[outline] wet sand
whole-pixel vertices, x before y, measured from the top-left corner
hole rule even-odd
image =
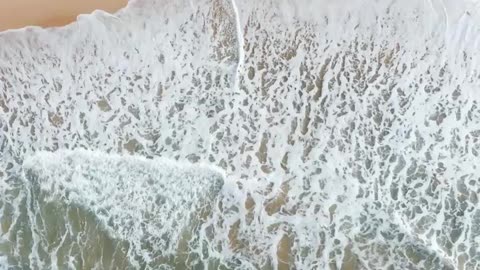
[[[69,1],[61,0],[17,0],[13,1],[0,1],[0,31],[11,29],[16,29],[28,26],[53,27],[66,25],[76,20],[76,17],[81,14],[87,14],[97,9],[100,9],[112,13],[127,5],[128,0],[73,0]]]

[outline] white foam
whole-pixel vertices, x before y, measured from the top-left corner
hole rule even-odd
[[[275,268],[285,259],[276,252],[281,235],[289,235],[285,241],[288,265],[298,269],[341,267],[348,258],[367,269],[452,268],[477,269],[479,258],[478,160],[480,120],[478,87],[480,38],[478,2],[445,0],[407,1],[234,1],[202,1],[194,3],[186,1],[136,1],[114,18],[98,13],[65,28],[40,31],[34,29],[0,34],[1,144],[2,192],[25,194],[17,180],[24,158],[42,150],[86,148],[110,153],[133,152],[139,155],[212,164],[223,168],[230,183],[219,199],[222,207],[215,210],[200,229],[198,253],[205,252],[202,263],[217,262],[229,268]],[[24,202],[9,195],[1,202],[20,205]],[[20,222],[21,210],[14,210],[12,217]]]
[[[131,246],[129,252],[130,260],[135,261],[135,256],[142,256],[142,262],[154,268],[150,263],[158,256],[166,257],[175,255],[183,230],[194,230],[188,228],[200,213],[195,213],[213,202],[223,185],[223,173],[214,167],[175,162],[167,159],[157,159],[149,160],[139,157],[126,157],[82,150],[71,151],[43,152],[25,160],[24,165],[27,181],[26,186],[30,191],[32,201],[40,201],[42,205],[50,202],[63,204],[67,207],[78,207],[94,215],[101,225],[112,237],[128,242]],[[42,219],[41,223],[48,224],[47,218],[42,218],[41,210],[34,207],[30,216],[30,224],[38,224],[39,214]],[[51,262],[56,262],[57,251],[53,250]],[[45,239],[37,239],[35,244],[42,246]],[[74,234],[71,230],[64,234]],[[42,257],[35,260],[42,261]]]

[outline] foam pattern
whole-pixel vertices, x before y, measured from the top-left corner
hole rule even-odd
[[[480,133],[479,84],[479,11],[476,1],[365,1],[345,0],[213,1],[135,1],[114,16],[97,12],[63,28],[46,30],[34,29],[2,33],[0,37],[0,109],[1,191],[0,210],[2,221],[0,251],[15,268],[23,247],[14,243],[20,238],[39,233],[25,225],[23,205],[29,196],[21,179],[23,160],[35,152],[82,148],[106,152],[168,158],[186,162],[210,164],[224,169],[227,180],[215,206],[198,228],[198,249],[188,250],[199,258],[194,264],[207,269],[388,269],[478,269],[480,260],[480,210],[478,206]]]
[[[47,152],[41,152],[26,160],[23,165],[26,176],[26,185],[31,195],[27,199],[28,205],[33,205],[30,210],[29,219],[30,224],[42,224],[40,231],[47,231],[45,239],[41,239],[38,249],[56,250],[52,255],[58,260],[47,260],[46,265],[58,264],[60,249],[76,251],[68,254],[62,260],[65,264],[58,267],[66,267],[69,263],[78,267],[88,268],[82,253],[72,248],[72,240],[92,241],[87,237],[82,237],[81,226],[69,220],[73,211],[77,214],[82,211],[94,216],[98,227],[105,231],[109,238],[116,239],[128,242],[129,246],[126,256],[135,259],[128,262],[130,266],[155,268],[182,251],[177,249],[180,241],[189,242],[182,233],[192,233],[192,226],[198,226],[192,219],[200,220],[200,214],[208,210],[224,183],[222,172],[214,168],[179,163],[161,159],[146,160],[138,157],[124,157],[100,153],[78,150],[73,152],[67,151],[58,151],[54,154]],[[65,228],[58,229],[53,222],[59,223],[61,216],[69,216],[64,224]],[[55,241],[46,247],[41,245],[48,240],[49,234],[53,234]],[[41,255],[33,253],[30,257],[30,261],[42,261]],[[55,211],[55,220],[47,215],[52,213],[52,207]],[[57,206],[60,201],[64,206],[64,212]],[[85,242],[79,241],[75,245],[82,246]]]

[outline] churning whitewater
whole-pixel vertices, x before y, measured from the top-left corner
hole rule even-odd
[[[480,6],[474,1],[432,0],[378,1],[242,0],[158,1],[136,0],[113,16],[99,11],[79,17],[78,21],[65,27],[48,29],[32,28],[0,33],[0,269],[432,269],[455,269],[474,270],[480,268],[480,156]]]

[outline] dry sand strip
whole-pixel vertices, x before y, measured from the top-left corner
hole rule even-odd
[[[0,31],[11,29],[16,29],[28,26],[52,27],[65,25],[75,21],[77,16],[81,14],[87,14],[97,9],[100,9],[112,13],[127,5],[128,0],[73,0],[69,1],[61,0],[0,0]]]

